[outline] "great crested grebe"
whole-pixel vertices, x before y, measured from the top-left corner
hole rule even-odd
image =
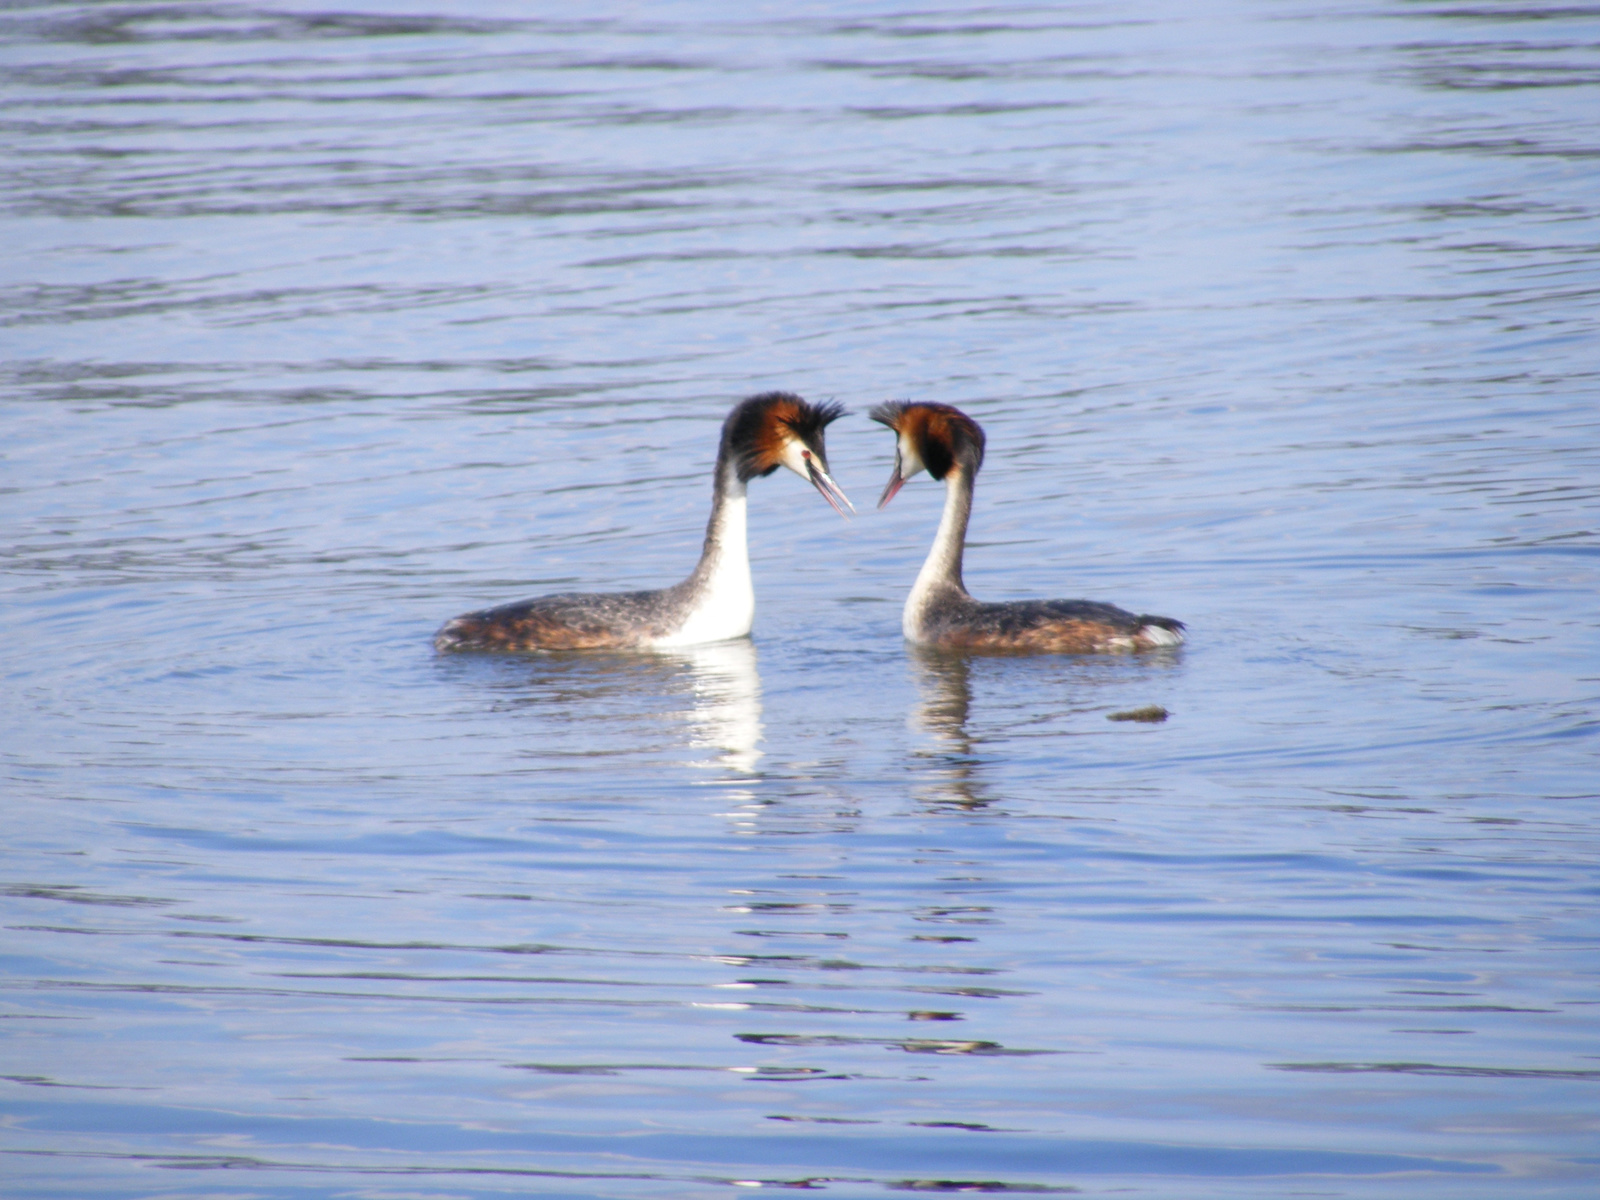
[[[754,597],[747,546],[747,481],[785,466],[808,481],[843,516],[850,503],[828,474],[824,446],[824,428],[843,413],[842,405],[812,405],[792,393],[770,392],[748,398],[734,407],[724,423],[714,473],[713,504],[700,561],[687,579],[669,588],[619,593],[559,593],[454,617],[438,631],[433,642],[438,651],[511,651],[666,648],[696,645],[742,637],[752,629]]]
[[[878,505],[882,509],[911,477],[923,470],[946,484],[946,501],[932,548],[910,592],[902,615],[905,638],[918,644],[947,650],[1050,653],[1093,653],[1131,651],[1179,645],[1183,640],[1183,622],[1164,617],[1132,614],[1111,604],[1083,600],[1055,600],[982,603],[970,596],[962,582],[962,561],[975,480],[983,459],[986,436],[978,424],[956,408],[942,404],[901,402],[879,405],[868,414],[897,434],[895,467]]]

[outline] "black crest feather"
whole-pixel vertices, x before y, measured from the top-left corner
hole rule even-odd
[[[892,401],[880,404],[870,409],[868,414],[871,419],[892,429],[897,429],[900,416],[912,403],[908,401]]]

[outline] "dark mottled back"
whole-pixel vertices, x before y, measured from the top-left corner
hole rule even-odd
[[[637,647],[668,632],[661,623],[677,588],[601,594],[563,593],[512,603],[455,617],[436,634],[435,645],[441,651],[506,651],[617,649]]]
[[[1181,635],[1184,624],[1172,618],[1134,614],[1108,603],[1084,600],[1048,600],[984,603],[953,589],[934,598],[923,616],[928,644],[951,650],[1007,653],[1101,653],[1111,650],[1145,649],[1154,644],[1142,631],[1151,626]]]

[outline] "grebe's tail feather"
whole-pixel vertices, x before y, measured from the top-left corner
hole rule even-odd
[[[1185,641],[1185,624],[1179,620],[1145,614],[1136,618],[1139,626],[1136,636],[1142,645],[1152,648],[1179,646]]]

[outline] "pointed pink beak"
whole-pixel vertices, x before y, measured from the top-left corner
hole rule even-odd
[[[853,507],[846,496],[813,455],[805,451],[804,458],[810,480],[826,501],[842,516],[848,516],[854,513]]]
[[[903,486],[906,481],[901,472],[899,463],[897,459],[890,478],[880,499],[877,506],[880,510],[887,505]]]

